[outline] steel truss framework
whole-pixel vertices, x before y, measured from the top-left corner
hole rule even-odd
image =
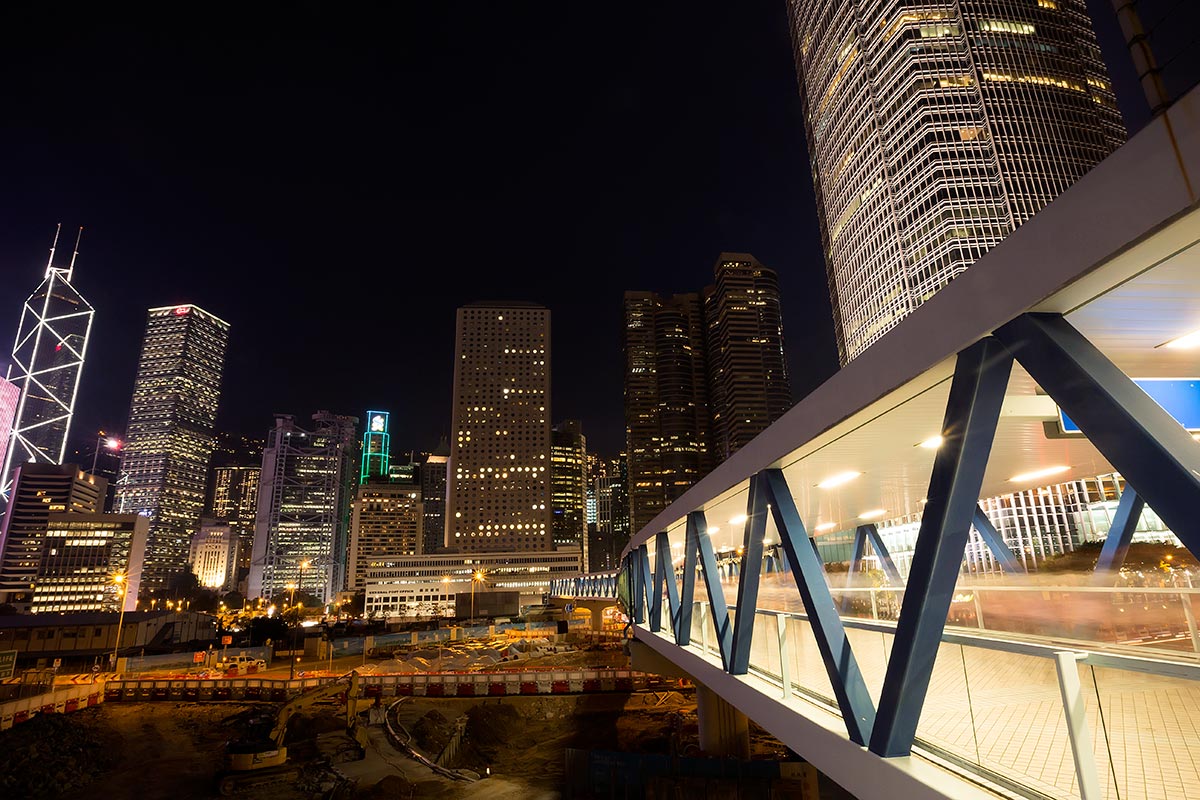
[[[1012,364],[1019,362],[1129,483],[1099,567],[1106,576],[1119,569],[1143,503],[1151,506],[1191,552],[1200,553],[1200,530],[1193,511],[1200,502],[1200,444],[1059,314],[1025,313],[958,354],[943,422],[943,443],[936,454],[914,554],[878,708],[872,702],[811,540],[780,468],[766,468],[751,477],[738,579],[738,612],[731,621],[703,510],[687,514],[681,589],[676,585],[667,532],[657,532],[654,569],[645,543],[627,554],[622,579],[629,587],[634,622],[661,631],[664,589],[673,636],[678,646],[690,645],[697,570],[704,582],[722,666],[731,675],[747,674],[754,615],[758,591],[767,513],[771,513],[851,740],[881,757],[909,756],[973,522],[987,542],[991,531],[979,524],[978,498]],[[865,525],[858,530],[855,554],[861,558],[862,542],[873,538]],[[886,562],[886,551],[873,541],[878,556]],[[1007,558],[989,541],[1003,564]]]
[[[0,473],[0,489],[7,498],[13,465],[29,462],[61,464],[64,456],[95,310],[71,285],[75,257],[67,269],[52,267],[53,256],[58,237],[57,232],[43,281],[24,303],[7,378],[19,387],[20,395],[9,444]]]

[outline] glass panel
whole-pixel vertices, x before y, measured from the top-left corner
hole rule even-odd
[[[806,621],[793,617],[788,617],[788,652],[791,668],[791,678],[793,685],[800,693],[816,697],[831,705],[835,705],[835,698],[824,663],[817,646],[810,624]]]
[[[776,679],[781,679],[781,675],[778,642],[777,618],[774,614],[758,613],[755,617],[755,622],[751,649],[750,664],[752,669]]]

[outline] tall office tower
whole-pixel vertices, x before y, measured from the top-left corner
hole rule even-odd
[[[68,268],[53,266],[61,223],[54,238],[43,280],[25,302],[12,352],[7,378],[20,388],[20,395],[0,474],[0,492],[7,496],[15,467],[23,463],[59,464],[63,461],[94,314],[94,310],[72,285],[73,271],[78,252],[79,238]]]
[[[621,554],[630,537],[630,500],[628,492],[628,459],[623,452],[618,457],[607,462],[605,468],[597,471],[592,481],[596,498],[597,512],[595,531],[589,551],[588,566],[589,571],[598,571],[617,568]]]
[[[847,363],[1125,141],[1126,136],[1083,0],[961,0],[957,3],[881,2],[830,3],[826,0],[788,0],[794,55],[799,78],[841,362]]]
[[[710,415],[708,398],[703,313],[699,294],[692,293],[665,297],[650,292],[630,291],[624,295],[624,345],[625,367],[624,404],[629,465],[631,514],[634,530],[639,529],[712,469]]]
[[[704,290],[704,303],[712,422],[712,445],[714,460],[721,463],[784,414],[793,404],[784,353],[779,285],[776,273],[760,264],[752,254],[721,253],[714,267],[715,282]]]
[[[277,415],[264,449],[253,548],[247,592],[248,597],[274,597],[292,584],[328,603],[345,587],[350,508],[356,471],[356,417],[338,415],[322,410],[311,416],[315,423],[312,431],[298,427],[292,415]]]
[[[359,479],[360,483],[364,483],[373,476],[389,476],[390,443],[388,429],[390,412],[382,411],[367,411],[367,425],[362,442],[362,454]]]
[[[188,561],[189,565],[203,587],[223,591],[231,589],[236,582],[237,576],[238,552],[240,543],[233,526],[223,519],[202,518],[199,527],[190,544]]]
[[[397,482],[378,478],[359,486],[352,510],[346,589],[355,591],[364,589],[367,570],[398,566],[399,559],[420,554],[423,543],[423,508],[421,487],[415,483]]]
[[[451,448],[448,465],[447,518],[447,546],[466,552],[525,551],[550,550],[553,546],[550,507],[550,310],[528,302],[480,302],[460,308],[457,312]]]
[[[42,553],[32,594],[31,612],[117,611],[121,609],[123,593],[125,611],[136,610],[144,553],[149,526],[148,518],[135,514],[122,515],[99,513],[54,513],[49,515]],[[127,584],[123,590],[112,578],[116,574],[127,575]]]
[[[443,436],[437,448],[420,464],[419,473],[424,511],[424,515],[421,554],[433,554],[445,547],[445,518],[448,462],[450,449],[447,439]]]
[[[550,469],[552,524],[552,533],[555,546],[576,546],[582,549],[582,565],[586,566],[588,557],[588,545],[586,511],[587,487],[587,462],[586,437],[582,432],[581,423],[576,420],[566,420],[553,426],[551,436],[551,464]]]
[[[255,530],[258,490],[262,466],[219,466],[213,468],[212,493],[207,516],[227,522],[237,543],[236,579],[240,580],[248,574]]]
[[[138,513],[150,518],[150,530],[143,567],[142,591],[151,593],[165,589],[171,577],[186,570],[190,545],[205,505],[208,469],[214,441],[214,426],[219,401],[229,326],[226,322],[193,304],[150,309],[133,391],[116,502],[118,513]]]
[[[91,514],[101,511],[106,490],[106,481],[84,472],[75,464],[57,465],[33,462],[16,465],[12,490],[0,533],[0,598],[21,608],[29,603],[43,553],[49,517],[52,513]]]

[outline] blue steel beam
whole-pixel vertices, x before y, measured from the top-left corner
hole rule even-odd
[[[679,636],[680,601],[674,573],[674,561],[668,534],[664,531],[660,531],[656,536],[656,575],[655,584],[656,596],[661,594],[661,587],[665,582],[668,604],[668,611],[670,618],[672,634],[678,644]]]
[[[863,746],[870,740],[876,712],[824,575],[823,566],[815,551],[805,540],[811,542],[781,469],[768,469],[759,474],[764,494],[768,495],[772,515],[808,617],[810,625],[851,740]]]
[[[1102,548],[1093,576],[1093,585],[1111,585],[1115,575],[1121,568],[1125,560],[1131,541],[1145,504],[1143,500],[1127,482],[1121,495],[1109,531]]]
[[[909,572],[906,591],[880,697],[879,711],[870,741],[870,751],[884,757],[909,755],[953,596],[1011,368],[1013,359],[998,340],[988,337],[968,347],[958,355],[943,423],[943,443],[935,456],[927,499]]]
[[[903,583],[901,576],[879,534],[875,523],[858,527],[870,543],[890,584],[898,586]]]
[[[1001,567],[1004,572],[1016,573],[1025,571],[1021,563],[1012,552],[982,509],[977,504],[972,523],[981,538]]]
[[[753,475],[750,480],[749,493],[744,531],[743,552],[739,574],[737,601],[737,613],[734,621],[732,641],[732,654],[728,672],[733,675],[744,675],[748,671],[763,556],[763,540],[765,536],[767,514],[765,494],[762,490],[760,475]]]
[[[855,531],[851,557],[846,582],[846,588],[852,588],[855,576],[861,568],[861,564],[865,551],[866,538],[863,526],[858,526]]]
[[[724,669],[728,670],[731,662],[732,644],[732,632],[719,571],[707,527],[706,516],[702,510],[688,513],[685,538],[684,570],[680,622],[681,636],[676,642],[682,646],[690,645],[691,617],[695,594],[696,565],[698,556],[702,579],[705,584],[718,647]]]
[[[648,544],[641,544],[637,550],[639,562],[637,566],[641,582],[641,590],[645,598],[645,605],[639,605],[639,613],[645,612],[645,616],[638,622],[648,622],[652,631],[657,632],[660,628],[661,617],[658,603],[651,594],[653,582],[648,553]]]
[[[1090,441],[1123,476],[1192,553],[1200,555],[1200,531],[1195,511],[1200,502],[1200,444],[1169,414],[1058,314],[1026,313],[996,330],[995,334],[1037,382],[1077,424]]]

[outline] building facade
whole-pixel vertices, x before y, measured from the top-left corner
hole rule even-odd
[[[286,590],[290,584],[330,603],[345,586],[351,499],[357,467],[356,417],[318,411],[313,417],[313,430],[300,429],[292,415],[277,415],[264,449],[254,542],[247,591],[248,596],[270,598]]]
[[[712,469],[710,412],[708,402],[706,347],[703,311],[700,296],[694,293],[665,297],[651,292],[631,291],[624,295],[624,356],[625,364],[624,407],[629,465],[631,516],[634,529],[639,529]]]
[[[721,253],[714,267],[714,283],[703,291],[712,428],[713,461],[722,462],[782,416],[793,404],[784,351],[782,317],[779,285],[776,273],[760,264],[753,255],[741,253]]]
[[[882,1],[843,3],[826,0],[787,0],[841,363],[850,361],[1124,142],[1126,134],[1083,0],[964,0],[951,4]]]
[[[134,611],[136,607],[149,522],[146,517],[135,514],[122,515],[98,513],[51,513],[49,517],[31,603],[31,613],[121,610],[123,599],[124,611]],[[124,588],[113,578],[121,574],[127,582]]]
[[[42,282],[24,303],[6,378],[20,389],[16,408],[0,470],[0,490],[7,498],[16,466],[24,463],[61,464],[64,458],[94,314],[93,308],[75,289],[72,283],[79,239],[68,268],[55,267],[53,262],[61,225],[58,226]]]
[[[3,518],[3,527],[0,533],[0,598],[21,610],[29,607],[40,567],[51,514],[93,514],[102,511],[106,489],[106,481],[84,472],[75,464],[58,465],[34,462],[18,465],[13,477],[11,496]]]
[[[213,468],[212,493],[207,514],[210,518],[227,522],[237,542],[236,580],[246,578],[249,568],[256,522],[258,489],[261,476],[261,464],[254,466],[219,466]]]
[[[436,449],[426,457],[419,467],[419,472],[424,512],[422,553],[429,554],[435,553],[445,547],[446,533],[445,515],[447,484],[447,471],[450,449],[447,439],[443,437]]]
[[[547,551],[554,547],[550,507],[550,311],[533,303],[473,303],[457,311],[454,380],[446,515],[447,521],[446,546],[465,552]]]
[[[236,583],[240,539],[230,523],[222,519],[202,518],[197,532],[191,542],[188,561],[201,586],[220,591],[229,591]]]
[[[567,420],[553,426],[551,438],[551,465],[550,469],[552,524],[553,538],[555,547],[576,547],[582,549],[582,558],[587,562],[588,543],[586,514],[587,510],[587,459],[586,438],[582,431],[580,422],[576,420]]]
[[[401,559],[391,567],[367,570],[365,612],[370,617],[405,617],[454,616],[456,596],[485,591],[519,592],[521,605],[540,604],[549,591],[551,579],[578,573],[581,555],[578,548],[561,548],[553,551],[531,552],[527,551],[437,555]]]
[[[142,592],[156,593],[165,589],[170,579],[186,569],[189,549],[205,505],[209,464],[213,449],[215,420],[220,396],[229,324],[196,305],[150,308],[133,392],[116,501],[118,513],[138,513],[150,518],[150,531],[143,568]]]
[[[628,542],[631,534],[628,486],[628,459],[623,452],[615,459],[607,461],[603,469],[596,471],[592,480],[593,492],[596,498],[597,514],[594,529],[590,529],[590,541],[588,557],[588,571],[601,571],[615,569],[619,566],[621,553]]]
[[[349,547],[347,589],[357,591],[364,588],[367,571],[372,569],[387,568],[402,558],[421,554],[424,542],[423,532],[424,510],[420,485],[410,482],[395,482],[377,478],[358,487],[352,511]]]

